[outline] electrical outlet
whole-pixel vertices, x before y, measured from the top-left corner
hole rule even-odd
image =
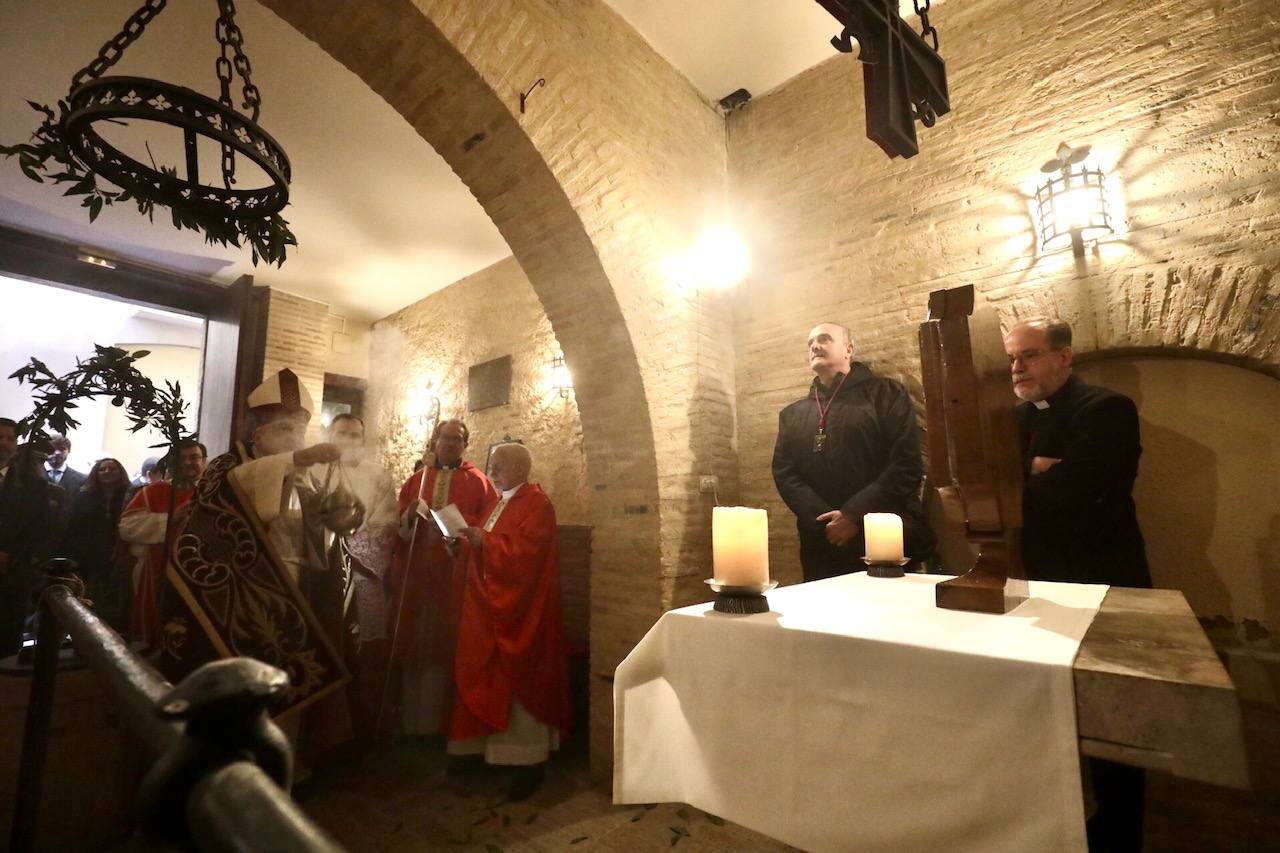
[[[714,494],[718,489],[718,477],[714,475],[701,475],[699,478],[699,489],[700,493],[709,494]]]

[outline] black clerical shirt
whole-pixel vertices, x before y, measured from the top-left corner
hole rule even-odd
[[[1023,547],[1025,567],[1031,579],[1150,587],[1151,581],[1132,495],[1141,449],[1137,408],[1131,399],[1120,393],[1087,384],[1072,374],[1062,388],[1045,400],[1047,407],[1024,401],[1016,410],[1021,437],[1025,473]],[[1037,456],[1063,460],[1042,473],[1030,474],[1031,461]]]

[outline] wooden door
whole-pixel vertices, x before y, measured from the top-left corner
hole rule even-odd
[[[224,453],[238,440],[246,437],[246,396],[261,380],[264,362],[268,288],[254,288],[252,276],[242,276],[226,289],[224,294],[210,305],[207,316],[199,418],[199,434],[211,457]]]

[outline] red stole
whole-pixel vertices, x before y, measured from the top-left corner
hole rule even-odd
[[[561,603],[555,511],[549,499],[537,484],[526,483],[510,498],[478,550],[464,548],[467,561],[466,580],[455,664],[458,697],[448,731],[450,741],[487,735],[506,730],[512,699],[517,700],[535,718],[567,735],[571,719],[566,650]],[[486,521],[501,501],[495,498],[485,510]]]
[[[390,581],[394,591],[389,629],[395,638],[392,654],[397,661],[416,663],[426,654],[430,659],[447,666],[452,655],[461,600],[463,562],[447,551],[441,537],[427,535],[428,528],[435,530],[434,520],[419,519],[410,542],[397,541]],[[449,471],[427,466],[414,473],[401,489],[397,499],[401,517],[416,503],[419,496],[435,509],[454,503],[470,525],[483,523],[482,511],[497,494],[487,477],[472,463],[464,461],[457,468]],[[420,641],[424,621],[437,627],[429,649],[422,649]],[[449,477],[446,491],[440,475]],[[413,566],[408,565],[411,554]]]
[[[150,647],[155,647],[159,638],[159,616],[157,606],[157,599],[163,578],[165,562],[164,543],[147,545],[141,573],[133,592],[130,633],[132,639],[144,641]],[[171,486],[170,482],[160,481],[145,486],[137,491],[122,514],[137,512],[168,515]],[[174,510],[188,503],[195,492],[192,488],[178,488],[174,497]]]

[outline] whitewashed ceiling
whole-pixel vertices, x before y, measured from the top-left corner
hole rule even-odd
[[[36,184],[21,175],[15,160],[0,160],[0,222],[61,237],[173,269],[229,281],[246,272],[257,281],[330,303],[333,312],[361,320],[377,319],[511,254],[494,224],[445,162],[375,93],[313,43],[252,0],[240,0],[237,17],[263,102],[260,123],[286,148],[295,175],[290,205],[284,213],[301,244],[282,268],[252,267],[248,251],[207,246],[197,232],[176,232],[161,211],[152,225],[132,208],[107,208],[92,226],[75,200],[61,197],[61,188]],[[39,122],[25,100],[50,103],[66,94],[71,75],[89,61],[139,4],[137,0],[0,0],[0,140],[10,143],[24,139]],[[216,96],[214,24],[217,4],[211,0],[174,0],[110,72],[155,77]]]
[[[252,267],[248,251],[211,247],[195,232],[177,232],[161,214],[152,225],[130,208],[107,208],[92,226],[76,201],[62,197],[60,188],[35,184],[21,175],[14,160],[0,161],[0,223],[69,239],[88,247],[227,282],[246,272],[262,283],[330,303],[333,312],[363,321],[380,318],[511,254],[494,224],[445,162],[379,97],[341,65],[253,0],[240,0],[238,18],[263,102],[261,125],[284,145],[294,166],[291,206],[284,212],[301,244],[282,268]],[[606,0],[711,102],[742,86],[758,96],[834,53],[827,40],[838,30],[835,21],[812,0]],[[138,5],[138,0],[0,0],[0,142],[22,141],[39,122],[25,100],[50,103],[65,95],[72,73],[84,66]],[[182,0],[170,3],[111,73],[156,77],[216,95],[213,0]]]

